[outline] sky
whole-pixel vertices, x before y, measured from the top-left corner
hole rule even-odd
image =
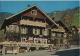
[[[0,1],[0,12],[7,12],[12,13],[16,13],[23,10],[28,8],[28,5],[36,5],[42,10],[48,13],[54,11],[61,11],[74,8],[77,7],[79,7],[79,1]]]

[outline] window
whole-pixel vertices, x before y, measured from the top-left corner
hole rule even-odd
[[[65,39],[67,36],[67,34],[65,32],[64,35]]]
[[[60,39],[60,43],[64,44],[63,43],[63,39]]]
[[[25,42],[26,40],[25,36],[24,38],[23,36],[21,39],[21,42]]]
[[[72,30],[75,30],[75,28],[72,28]]]
[[[9,29],[8,27],[6,27],[8,31],[9,30],[12,32],[18,32],[19,30],[19,29],[18,25],[9,25]]]
[[[62,37],[62,34],[60,32],[59,37]]]
[[[16,25],[16,31],[18,34],[19,30],[19,26]]]
[[[43,43],[46,44],[47,44],[47,39],[43,39]]]
[[[38,43],[41,43],[40,39],[39,41],[38,39]]]
[[[70,37],[72,37],[72,34],[69,34]]]
[[[21,32],[22,34],[26,34],[27,32],[27,28],[25,27],[21,27]]]
[[[40,29],[35,30],[37,31],[37,35],[41,34],[40,33]]]
[[[38,35],[40,34],[40,29],[33,28],[33,34]]]
[[[53,38],[55,36],[57,35],[54,33],[52,33]]]
[[[58,37],[62,37],[62,34],[61,33],[57,33],[56,36]]]
[[[10,31],[14,31],[15,26],[13,25],[9,25],[9,27]]]
[[[6,26],[6,31],[9,31],[10,30],[8,26]]]
[[[32,10],[31,13],[34,17],[35,16],[37,15],[37,11],[36,10]]]
[[[33,27],[33,34],[35,34],[35,29]]]
[[[43,29],[42,32],[42,34],[46,36],[46,34],[47,36],[49,32],[48,29]]]

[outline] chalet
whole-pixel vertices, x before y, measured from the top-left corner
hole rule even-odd
[[[5,36],[5,42],[3,42],[3,51],[2,52],[3,54],[6,49],[7,51],[5,52],[10,53],[16,53],[20,52],[21,48],[22,50],[25,49],[29,50],[31,46],[32,47],[33,47],[37,45],[38,47],[41,46],[39,47],[43,46],[42,47],[44,46],[45,48],[46,45],[51,43],[51,28],[53,28],[57,27],[57,24],[47,15],[36,6],[33,6],[29,7],[30,8],[24,10],[20,12],[5,19],[2,25],[1,30],[4,30]]]
[[[33,43],[36,44],[40,44],[40,48],[41,46],[43,47],[44,45],[48,46],[46,45],[51,44],[53,45],[54,43],[54,46],[62,46],[67,43],[68,43],[70,30],[60,21],[55,21],[51,19],[53,18],[51,18],[42,11],[36,6],[31,6],[33,7],[29,7],[29,8],[24,10],[20,12],[5,19],[2,25],[1,30],[4,30],[5,36],[5,41],[9,41],[7,42],[4,42],[4,44],[7,43],[8,45],[10,44],[14,44],[12,45],[12,47],[10,48],[10,45],[9,48],[6,49],[9,50],[11,49],[13,50],[15,51],[16,48],[18,53],[21,45],[21,50],[23,45],[24,46],[25,46],[24,50],[25,48],[26,50],[26,46],[28,50],[28,44],[26,43],[32,43],[32,46],[34,46]],[[13,45],[19,45],[17,46],[19,47],[15,47],[15,49],[14,46]],[[12,48],[14,48],[14,49],[12,49]],[[8,53],[10,53],[9,51]]]
[[[5,34],[6,39],[5,37],[6,41],[13,41],[31,43],[44,43],[45,44],[50,43],[51,30],[52,26],[53,28],[57,27],[57,24],[48,16],[37,7],[35,6],[31,6],[33,7],[29,7],[29,8],[24,10],[20,12],[5,19],[4,23],[2,25],[1,29],[3,29]]]
[[[56,22],[58,26],[58,28],[54,28],[50,31],[52,31],[51,36],[52,42],[54,45],[55,46],[58,48],[65,48],[65,45],[68,45],[69,47],[71,36],[71,32],[67,26],[66,28],[66,26],[63,22],[59,20],[60,21],[56,21]]]

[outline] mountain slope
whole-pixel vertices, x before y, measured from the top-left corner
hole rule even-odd
[[[12,13],[4,12],[0,12],[0,28],[5,18],[10,17],[8,16],[14,15]]]
[[[62,20],[60,21],[64,22],[64,24],[66,24],[68,26],[74,26],[75,24],[76,27],[80,27],[79,23],[80,17],[79,19],[80,13],[80,7],[75,7],[77,8],[69,9],[68,9],[64,11],[57,11],[49,13],[47,14],[52,18],[54,18],[54,21]]]

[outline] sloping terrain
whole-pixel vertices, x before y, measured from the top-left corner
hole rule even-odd
[[[56,21],[60,20],[65,24],[68,26],[73,26],[80,27],[79,23],[80,17],[79,19],[80,13],[80,7],[75,7],[77,8],[69,9],[68,9],[64,11],[57,11],[49,13],[48,14],[52,19]]]

